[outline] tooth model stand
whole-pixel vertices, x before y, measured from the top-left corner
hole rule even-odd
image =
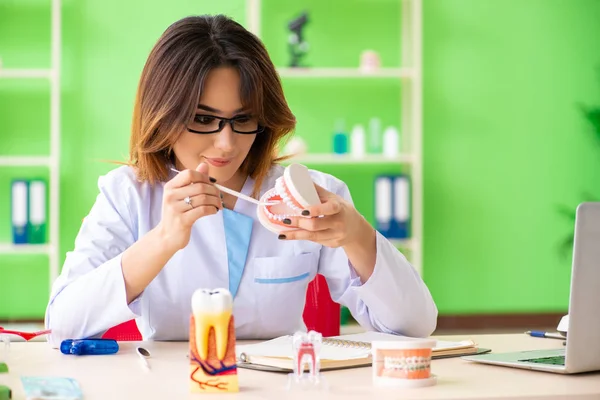
[[[235,354],[235,334],[234,319],[232,313],[232,307],[233,301],[231,293],[225,289],[208,290],[204,289],[197,289],[192,296],[192,310],[189,339],[190,347],[190,390],[194,393],[215,393],[238,392],[239,388]]]
[[[293,362],[294,372],[288,376],[288,390],[305,390],[318,389],[320,390],[327,389],[327,385],[325,379],[320,373],[320,351],[322,343],[322,335],[314,331],[307,332],[296,332],[293,337],[293,346],[294,364]]]

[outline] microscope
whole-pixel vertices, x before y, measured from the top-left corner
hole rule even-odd
[[[288,23],[288,28],[291,32],[288,38],[288,42],[290,54],[290,67],[300,67],[300,59],[308,52],[308,43],[303,38],[302,31],[304,27],[308,22],[308,16],[307,12],[303,12],[302,14]]]

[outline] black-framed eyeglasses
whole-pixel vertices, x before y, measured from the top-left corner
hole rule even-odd
[[[259,124],[258,120],[251,116],[238,116],[231,118],[226,118],[212,115],[196,114],[192,122],[186,128],[191,132],[199,134],[210,134],[220,132],[224,127],[226,123],[229,123],[233,131],[240,134],[254,134],[261,133],[265,128]]]

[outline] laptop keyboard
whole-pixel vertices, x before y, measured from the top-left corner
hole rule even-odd
[[[564,355],[562,356],[556,356],[546,357],[527,359],[523,359],[517,361],[523,362],[536,363],[544,364],[557,365],[563,365],[564,367],[565,361],[565,357]]]

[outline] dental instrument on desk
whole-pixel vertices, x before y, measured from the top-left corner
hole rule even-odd
[[[150,370],[150,366],[147,359],[150,358],[150,352],[144,348],[140,346],[136,347],[136,352],[140,358],[143,366],[148,371]]]
[[[39,336],[51,333],[50,329],[33,332],[27,332],[15,330],[12,330],[6,329],[0,326],[0,334],[4,334],[8,335],[10,334],[19,336],[28,341],[38,336]]]

